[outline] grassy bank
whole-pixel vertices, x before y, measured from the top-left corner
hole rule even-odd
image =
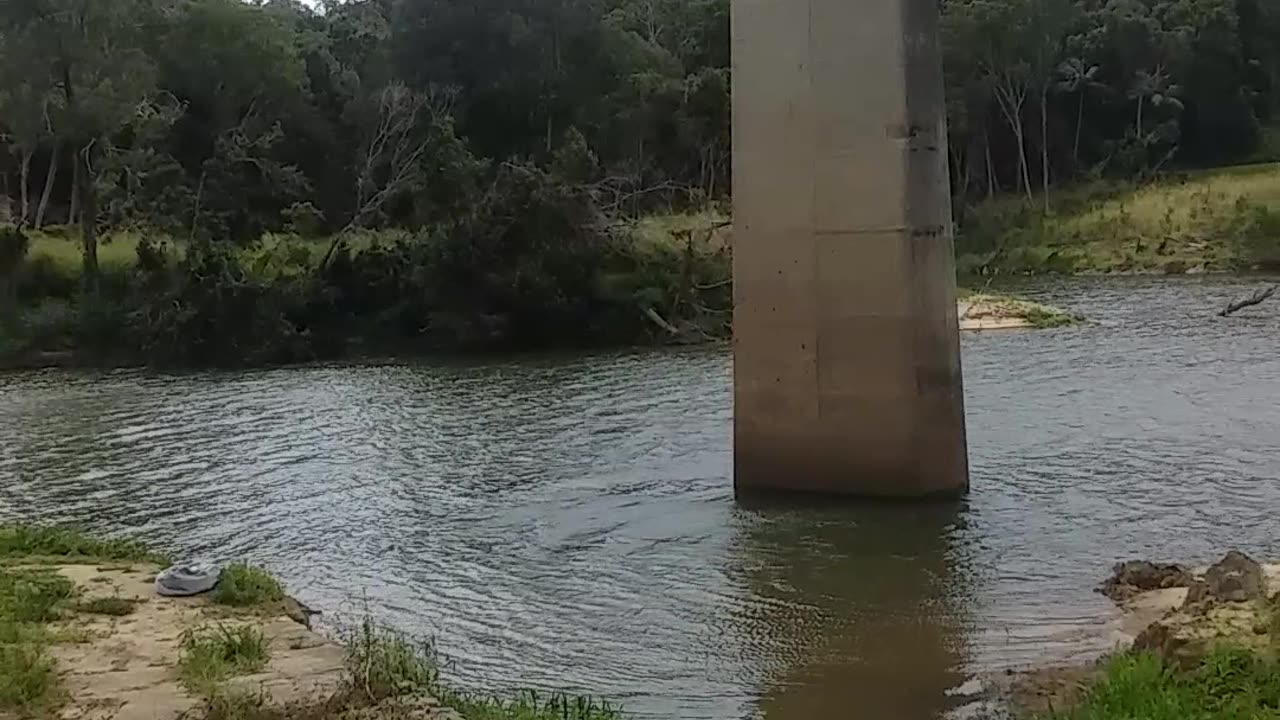
[[[1151,272],[1168,273],[1241,271],[1257,268],[1270,269],[1280,265],[1280,164],[1264,164],[1166,176],[1142,185],[1101,183],[1051,192],[1051,212],[1045,216],[1039,199],[1030,203],[1021,198],[1004,197],[978,205],[967,213],[957,244],[957,266],[962,274],[1021,273]]]
[[[1183,671],[1170,667],[1153,654],[1127,653],[1111,658],[1072,705],[1038,716],[1038,720],[1259,720],[1280,717],[1280,666],[1273,657],[1238,648],[1222,647],[1208,656],[1195,668]]]
[[[86,657],[93,668],[129,638],[118,633],[145,633],[138,625],[116,626],[114,620],[136,613],[150,627],[177,617],[189,624],[181,634],[170,680],[153,680],[173,689],[157,695],[157,685],[148,686],[147,702],[184,710],[173,715],[208,720],[405,720],[444,717],[438,710],[446,707],[464,720],[615,720],[623,716],[617,708],[589,698],[527,692],[508,699],[459,690],[443,681],[433,647],[365,619],[341,633],[341,649],[280,618],[282,602],[288,601],[280,584],[259,567],[235,563],[224,569],[226,582],[197,604],[168,605],[158,598],[101,595],[107,572],[153,572],[162,557],[129,540],[95,538],[70,530],[9,524],[0,530],[0,632],[0,716],[42,720],[85,709],[85,703],[59,681],[60,658]],[[265,671],[278,655],[316,647],[337,653],[335,682],[278,704],[274,696],[240,681]],[[318,654],[299,665],[323,674],[332,672],[315,663]],[[287,642],[279,635],[279,622],[294,629]],[[156,665],[149,663],[143,673],[154,679]],[[88,704],[104,701],[96,693]],[[81,651],[63,650],[84,643]]]

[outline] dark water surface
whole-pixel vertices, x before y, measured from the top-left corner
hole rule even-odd
[[[722,349],[471,364],[309,368],[229,374],[47,372],[0,375],[0,516],[74,521],[221,559],[246,556],[272,567],[303,600],[333,615],[371,611],[401,628],[435,635],[459,683],[496,690],[521,685],[603,693],[650,718],[931,718],[962,701],[954,694],[976,672],[1099,652],[1108,646],[1106,601],[1090,591],[1117,558],[1148,555],[1205,562],[1231,545],[1269,557],[1280,556],[1274,518],[1280,506],[1280,303],[1222,322],[1212,312],[1252,281],[1123,279],[1037,284],[1027,292],[1087,314],[1095,322],[1083,328],[970,336],[963,340],[974,492],[958,506],[750,507],[734,503],[731,487],[731,359]]]

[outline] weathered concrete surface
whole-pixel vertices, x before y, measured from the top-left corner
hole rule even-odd
[[[735,474],[737,489],[763,488],[901,497],[962,493],[968,483],[946,156],[946,135],[935,0],[734,0],[732,11],[734,100]]]

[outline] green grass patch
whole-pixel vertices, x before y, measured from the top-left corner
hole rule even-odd
[[[75,595],[75,587],[69,579],[43,569],[14,569],[0,568],[0,711],[14,710],[20,715],[29,715],[52,704],[56,691],[56,675],[53,662],[48,653],[48,646],[52,639],[44,624],[61,617],[64,608]]]
[[[76,592],[74,584],[67,578],[46,570],[12,569],[0,568],[0,621],[7,620],[16,623],[48,623],[61,617],[63,607],[73,598]]]
[[[169,560],[166,556],[150,551],[138,540],[126,538],[105,538],[95,537],[73,528],[26,524],[0,525],[0,559],[25,562],[38,561],[87,561],[98,562],[121,561],[141,561],[165,564]]]
[[[111,597],[98,597],[83,601],[76,607],[79,611],[85,613],[112,616],[124,616],[134,613],[140,601],[131,598]]]
[[[1217,649],[1191,671],[1180,672],[1167,666],[1157,657],[1147,654],[1123,654],[1110,660],[1099,679],[1089,686],[1077,705],[1041,716],[1042,720],[1222,720],[1280,718],[1280,667],[1275,660],[1241,649],[1222,647]]]
[[[285,595],[281,584],[264,569],[260,567],[241,562],[228,564],[221,572],[212,597],[215,603],[236,607],[249,607],[266,605],[282,601]]]
[[[181,646],[182,654],[179,661],[180,676],[185,685],[194,692],[209,695],[214,692],[218,683],[230,677],[257,672],[265,667],[270,657],[268,643],[261,629],[250,625],[233,626],[217,625],[187,631],[182,638]]]
[[[967,213],[957,244],[957,265],[962,274],[982,272],[1023,273],[1130,272],[1183,273],[1195,267],[1214,272],[1280,264],[1280,213],[1271,209],[1280,205],[1280,164],[1262,164],[1164,176],[1144,184],[1098,183],[1051,192],[1051,213],[1044,214],[1041,204],[1010,195],[979,204]]]
[[[38,709],[49,706],[56,691],[56,674],[53,660],[49,657],[46,644],[40,643],[6,643],[0,640],[0,711],[13,710],[21,716],[34,714]]]

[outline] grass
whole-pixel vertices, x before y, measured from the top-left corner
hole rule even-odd
[[[98,597],[84,601],[77,606],[78,611],[85,613],[112,616],[125,616],[133,613],[140,601],[131,598],[111,597]]]
[[[285,596],[282,585],[265,570],[259,567],[241,562],[235,562],[222,569],[212,597],[215,603],[239,608],[268,605],[282,601]]]
[[[16,710],[20,716],[53,704],[56,693],[56,676],[53,662],[47,652],[52,639],[43,625],[62,616],[63,607],[75,596],[75,587],[69,579],[43,569],[0,569],[0,715],[6,710]]]
[[[213,693],[221,681],[233,676],[253,673],[262,670],[266,665],[270,656],[268,645],[262,630],[251,625],[232,626],[219,625],[189,630],[184,634],[181,644],[182,654],[179,661],[180,677],[185,685],[194,692],[209,695]]]
[[[1157,657],[1147,654],[1124,654],[1111,659],[1106,666],[1101,678],[1087,688],[1080,702],[1073,707],[1044,715],[1040,720],[1222,720],[1280,718],[1280,665],[1274,660],[1239,648],[1221,647],[1208,656],[1193,671],[1180,673],[1168,667]]]
[[[164,564],[168,562],[167,556],[150,551],[138,540],[126,538],[103,538],[93,536],[72,528],[27,524],[0,525],[0,560],[28,562],[59,561],[88,561],[99,562],[122,561],[142,561]]]
[[[1271,209],[1280,206],[1280,164],[1262,164],[1167,176],[1143,185],[1102,183],[1050,192],[1053,211],[1045,217],[1038,201],[1030,203],[1019,197],[1002,197],[971,209],[957,243],[957,264],[962,274],[981,270],[1011,272],[1079,272],[1144,271],[1182,273],[1195,267],[1210,271],[1242,270],[1257,266],[1268,267],[1280,261],[1280,214]]]

